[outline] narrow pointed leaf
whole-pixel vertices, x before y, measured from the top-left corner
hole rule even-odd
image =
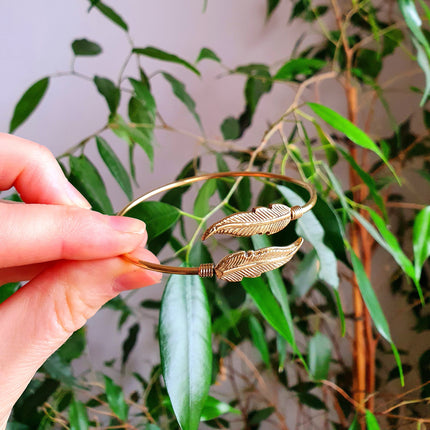
[[[296,79],[297,76],[308,76],[313,74],[318,71],[326,65],[325,61],[317,59],[302,58],[298,58],[289,60],[276,72],[273,78],[275,80],[291,81]]]
[[[201,416],[201,421],[207,421],[212,420],[226,413],[230,413],[238,415],[240,414],[240,410],[237,409],[224,402],[217,399],[211,396],[208,396],[205,403]]]
[[[423,265],[430,255],[430,206],[428,206],[419,212],[415,219],[413,229],[413,243],[414,255],[415,275],[418,282],[420,278]]]
[[[100,136],[96,136],[96,141],[98,150],[101,157],[105,163],[112,175],[120,186],[128,198],[132,201],[133,193],[131,183],[129,176],[123,165],[115,153],[104,139]]]
[[[376,419],[376,418],[371,411],[367,410],[366,409],[365,417],[367,428],[367,430],[380,430],[380,427]]]
[[[270,360],[268,347],[265,336],[264,331],[259,322],[252,314],[249,318],[249,325],[251,336],[252,341],[254,345],[260,353],[262,359],[268,368],[270,368]]]
[[[94,2],[94,0],[91,0],[91,2],[95,8],[96,8],[104,15],[110,20],[126,31],[128,31],[128,26],[121,16],[116,13],[113,9],[100,1]]]
[[[140,81],[136,80],[132,78],[128,78],[136,94],[136,96],[139,100],[151,113],[155,120],[156,107],[156,103],[154,98],[147,85],[146,85]]]
[[[312,244],[316,251],[320,262],[320,270],[319,275],[320,279],[326,282],[332,287],[337,289],[339,285],[339,279],[337,269],[337,261],[334,253],[324,242],[324,238],[325,232],[323,227],[312,211],[309,211],[296,221],[296,232]],[[291,205],[298,205],[302,206],[306,203],[301,197],[288,188],[283,186],[278,186],[279,190],[289,203]]]
[[[216,180],[210,180],[205,182],[199,190],[196,199],[194,203],[194,215],[202,217],[206,216],[209,212],[210,208],[209,201],[211,197],[212,197],[216,190]]]
[[[123,367],[127,361],[129,356],[135,345],[137,340],[140,327],[138,323],[137,323],[132,326],[129,329],[128,335],[124,342],[122,346],[122,357],[121,361]]]
[[[110,408],[117,416],[121,421],[127,421],[128,415],[129,407],[125,400],[124,394],[122,388],[118,385],[108,376],[104,375],[104,379],[105,383],[107,400]]]
[[[320,380],[327,379],[331,358],[332,345],[328,337],[319,332],[310,339],[308,350],[309,369],[310,373],[315,380]]]
[[[197,58],[196,63],[198,63],[203,60],[206,59],[212,60],[216,62],[221,63],[221,61],[219,57],[215,54],[215,52],[208,48],[204,48],[206,47],[202,48]]]
[[[76,399],[73,399],[70,405],[69,410],[69,418],[70,430],[87,430],[89,427],[89,422],[87,412],[84,404]]]
[[[161,73],[170,84],[173,92],[178,99],[186,106],[189,111],[193,116],[197,122],[201,130],[202,126],[200,117],[196,110],[196,105],[194,101],[186,90],[185,85],[171,75],[165,72]]]
[[[38,81],[31,86],[22,96],[15,107],[12,119],[11,120],[9,128],[9,133],[13,133],[32,113],[38,105],[42,99],[48,87],[49,83],[49,76]]]
[[[144,48],[134,48],[133,53],[146,56],[160,60],[180,64],[192,71],[200,77],[200,72],[193,65],[187,61],[175,55],[159,49],[160,48],[149,46]]]
[[[160,351],[163,371],[163,375],[172,406],[182,430],[198,430],[201,414],[209,391],[212,369],[211,325],[209,307],[203,282],[199,277],[188,275],[171,275],[168,281],[163,295],[160,316],[159,328],[160,332]]]
[[[81,155],[80,157],[70,156],[70,180],[84,195],[88,199],[94,210],[109,214],[113,213],[112,205],[107,194],[106,188],[102,179],[99,173],[95,167],[85,155]]]
[[[314,103],[307,103],[309,107],[313,110],[313,112],[335,129],[346,135],[352,142],[362,147],[372,151],[381,158],[390,170],[395,178],[399,181],[396,173],[384,154],[382,152],[378,146],[372,141],[368,135],[348,120],[336,112],[329,108],[320,104]]]

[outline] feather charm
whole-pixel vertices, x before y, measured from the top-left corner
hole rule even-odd
[[[281,204],[273,204],[268,207],[257,207],[247,212],[239,212],[226,217],[215,223],[206,230],[202,237],[202,241],[215,234],[226,234],[234,236],[250,236],[256,234],[273,234],[281,230],[287,226],[291,219],[291,210],[288,206]]]
[[[252,278],[260,276],[262,273],[276,269],[288,262],[299,249],[303,242],[303,238],[298,238],[295,242],[285,247],[272,247],[264,248],[254,251],[240,251],[226,256],[215,266],[214,270],[217,277],[232,282],[239,282],[245,277]]]

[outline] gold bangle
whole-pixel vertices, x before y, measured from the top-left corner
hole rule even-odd
[[[290,221],[300,217],[315,205],[317,198],[315,190],[310,184],[287,176],[271,173],[243,171],[245,172],[220,172],[185,178],[159,187],[145,194],[131,202],[117,214],[122,217],[135,206],[159,193],[200,181],[228,177],[258,177],[274,179],[286,182],[291,182],[305,188],[309,194],[309,201],[302,206],[295,206],[291,208],[282,204],[273,204],[268,207],[258,207],[246,212],[235,213],[220,220],[209,227],[202,236],[202,241],[214,234],[226,234],[239,237],[250,236],[254,234],[273,234],[283,229]],[[149,270],[172,274],[191,275],[198,275],[202,277],[210,277],[215,274],[217,278],[233,282],[238,282],[244,277],[258,277],[263,273],[277,268],[288,262],[302,245],[304,239],[298,238],[294,243],[284,247],[274,247],[264,248],[254,251],[240,251],[227,255],[216,266],[212,263],[204,263],[197,267],[178,267],[152,263],[138,259],[127,254],[122,257],[138,266]]]

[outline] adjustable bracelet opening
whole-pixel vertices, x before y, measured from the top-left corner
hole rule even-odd
[[[243,171],[245,172],[220,172],[200,175],[179,180],[159,187],[145,194],[126,205],[117,215],[124,216],[133,208],[157,194],[200,181],[229,177],[258,177],[293,183],[307,190],[310,199],[302,206],[289,207],[280,203],[273,204],[268,207],[257,207],[245,212],[239,212],[223,218],[210,226],[203,234],[202,241],[215,234],[225,234],[238,237],[246,237],[256,234],[273,234],[285,228],[291,220],[299,218],[316,204],[317,196],[315,190],[310,184],[291,177],[272,173]],[[302,245],[303,239],[299,238],[293,244],[283,247],[272,247],[251,251],[239,251],[226,256],[216,265],[212,263],[203,263],[198,267],[182,267],[157,264],[141,260],[127,254],[122,256],[128,261],[138,266],[149,270],[172,274],[191,275],[198,275],[202,277],[210,277],[214,275],[219,279],[235,282],[239,281],[244,277],[256,277],[267,271],[273,270],[287,263]]]

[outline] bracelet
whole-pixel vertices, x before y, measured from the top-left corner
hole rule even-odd
[[[174,188],[191,184],[195,182],[227,177],[259,177],[294,183],[306,189],[309,194],[309,201],[302,206],[289,207],[282,204],[272,204],[267,207],[256,207],[249,211],[235,213],[224,218],[210,226],[203,234],[202,241],[215,234],[226,234],[238,237],[246,237],[256,234],[273,234],[285,228],[291,220],[299,218],[314,206],[318,197],[314,188],[309,184],[287,176],[272,173],[243,171],[245,172],[220,172],[185,178],[159,187],[145,194],[131,202],[117,214],[123,216],[134,207],[157,194],[170,190]],[[128,261],[140,267],[150,270],[165,273],[184,275],[198,275],[202,277],[211,277],[215,274],[217,278],[233,282],[239,282],[244,277],[258,277],[263,273],[280,267],[289,261],[304,242],[302,238],[298,238],[294,243],[284,247],[270,247],[252,251],[240,251],[227,255],[216,265],[212,263],[204,263],[197,267],[178,267],[152,263],[138,259],[127,254],[123,256]]]

